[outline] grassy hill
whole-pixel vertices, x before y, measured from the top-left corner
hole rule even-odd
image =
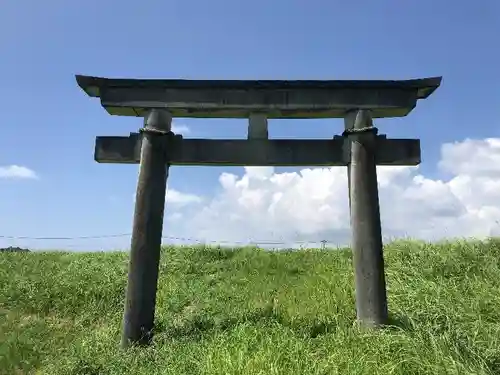
[[[0,374],[10,374],[214,374],[500,374],[500,240],[486,241],[436,244],[402,241],[388,245],[385,250],[389,305],[393,326],[377,332],[360,331],[352,324],[355,318],[353,276],[350,252],[313,250],[273,252],[247,248],[234,250],[194,247],[171,247],[163,249],[156,315],[158,326],[153,347],[123,353],[119,348],[120,333],[128,257],[125,253],[0,253]]]

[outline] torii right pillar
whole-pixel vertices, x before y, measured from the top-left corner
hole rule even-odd
[[[348,167],[349,200],[352,237],[352,246],[355,283],[357,321],[363,326],[368,327],[376,327],[387,324],[388,318],[387,298],[384,268],[383,249],[376,164],[377,144],[377,129],[373,126],[370,110],[355,110],[346,114],[344,135],[347,139],[347,143],[350,154]]]

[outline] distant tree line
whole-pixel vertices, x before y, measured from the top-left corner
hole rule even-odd
[[[30,250],[23,248],[18,247],[14,247],[10,246],[11,247],[4,248],[0,248],[0,252],[30,252]]]

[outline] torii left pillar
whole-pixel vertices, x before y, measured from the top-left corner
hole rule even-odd
[[[171,125],[172,117],[168,111],[154,109],[145,116],[141,149],[139,175],[136,195],[127,289],[121,345],[125,348],[134,345],[146,345],[151,342],[153,329],[160,256],[165,199],[168,174],[167,138],[171,133]]]

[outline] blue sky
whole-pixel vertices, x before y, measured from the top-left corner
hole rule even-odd
[[[499,73],[500,3],[494,0],[470,1],[308,1],[165,1],[119,2],[88,0],[83,2],[8,0],[3,2],[0,14],[0,98],[3,106],[0,166],[20,165],[35,170],[38,180],[0,178],[0,236],[81,236],[130,232],[137,172],[137,166],[96,164],[93,160],[94,138],[98,135],[126,135],[142,126],[141,119],[109,116],[97,100],[88,98],[76,85],[74,74],[135,78],[236,79],[404,79],[443,75],[443,85],[427,100],[421,102],[407,118],[378,121],[377,126],[391,137],[422,138],[423,163],[420,171],[431,179],[447,178],[436,168],[442,144],[471,138],[478,139],[500,137],[497,110],[500,102]],[[244,168],[174,167],[170,172],[169,188],[210,199],[221,188],[217,180],[223,171],[242,176]],[[327,138],[342,131],[341,120],[271,121],[270,137]],[[246,137],[246,123],[242,120],[205,120],[176,119],[176,124],[190,127],[190,137],[241,138]],[[166,235],[176,235],[173,225],[165,230]],[[52,244],[40,243],[43,248]]]

